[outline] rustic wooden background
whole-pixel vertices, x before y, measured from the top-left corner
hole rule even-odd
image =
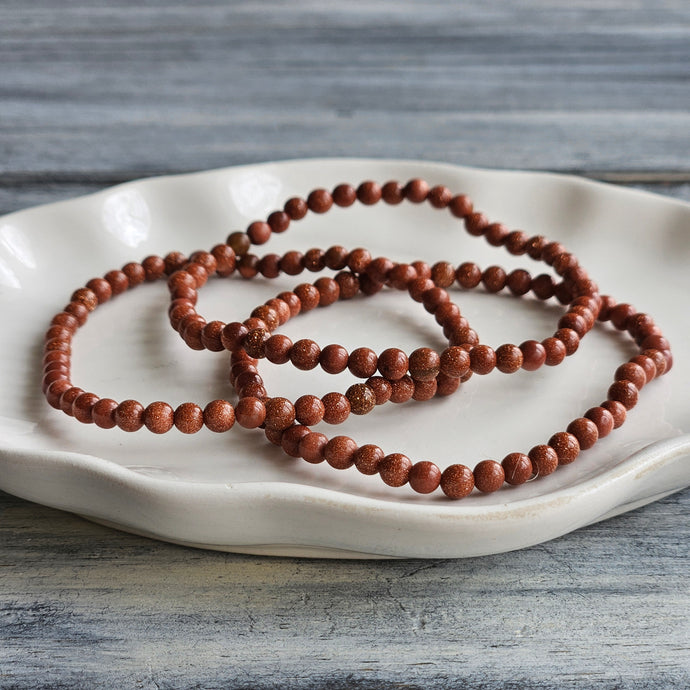
[[[366,156],[429,159],[472,165],[574,172],[690,200],[690,6],[686,0],[590,0],[471,3],[401,0],[266,2],[87,0],[4,0],[0,5],[0,213],[67,198],[135,177],[276,159],[318,156]],[[520,552],[460,561],[337,562],[261,558],[190,550],[119,533],[0,493],[0,687],[265,688],[363,688],[686,687],[690,686],[689,491],[685,491],[634,512]]]

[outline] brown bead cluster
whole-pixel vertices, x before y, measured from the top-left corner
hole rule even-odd
[[[69,304],[53,318],[45,340],[43,389],[49,404],[82,422],[132,432],[144,427],[157,434],[175,428],[184,433],[195,433],[205,426],[216,433],[229,430],[235,421],[244,428],[263,428],[267,439],[292,456],[342,469],[354,466],[365,475],[378,474],[388,486],[410,485],[417,493],[428,494],[440,488],[448,498],[459,499],[474,491],[490,492],[552,473],[559,465],[565,465],[623,423],[643,386],[672,368],[670,346],[650,316],[602,295],[574,255],[557,242],[510,229],[475,212],[470,198],[415,178],[406,184],[365,182],[356,187],[346,184],[312,191],[306,199],[293,198],[263,221],[256,221],[207,252],[201,250],[187,257],[178,252],[133,263],[94,279],[73,293]],[[362,415],[387,402],[421,401],[455,392],[472,374],[487,375],[495,369],[505,373],[557,365],[579,348],[579,342],[597,321],[610,321],[616,329],[630,333],[641,352],[617,369],[606,400],[527,453],[512,452],[501,461],[483,459],[473,469],[456,463],[443,470],[428,460],[414,462],[401,452],[387,453],[374,444],[360,446],[348,436],[328,437],[309,428],[323,422],[338,425],[351,414]],[[70,382],[72,337],[96,307],[132,287],[165,278],[172,298],[168,310],[171,325],[193,350],[231,351],[230,380],[239,397],[235,407],[228,400],[215,400],[203,407],[187,402],[174,409],[160,400],[145,406],[134,400],[119,402],[81,390]],[[515,255],[524,254],[553,268],[560,281],[545,273],[534,277],[522,268],[509,273],[497,265],[483,270],[474,263],[397,263],[385,257],[373,258],[365,248],[348,251],[342,246],[258,257],[249,253],[250,246],[263,244],[309,212],[323,214],[335,206],[372,205],[382,201],[393,206],[406,200],[448,210],[463,222],[467,232]],[[409,354],[393,346],[379,353],[362,346],[350,352],[335,343],[322,348],[312,339],[292,340],[275,331],[297,314],[361,295],[372,296],[386,287],[405,291],[435,317],[449,343],[441,353],[424,346]],[[455,284],[466,290],[480,286],[492,294],[506,289],[517,297],[531,292],[540,300],[554,298],[567,307],[552,337],[493,347],[483,344],[446,290]],[[326,269],[338,272],[298,286],[258,306],[244,322],[206,321],[195,309],[199,290],[212,275],[272,278]],[[294,401],[268,395],[257,365],[264,358],[275,364],[291,363],[300,370],[319,368],[331,374],[347,371],[366,382],[352,385],[345,393],[332,392],[322,397],[305,395]]]

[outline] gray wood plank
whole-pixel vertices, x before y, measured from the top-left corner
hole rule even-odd
[[[259,160],[336,155],[422,158],[485,166],[583,170],[690,170],[690,6],[681,0],[654,4],[558,2],[424,3],[383,1],[347,3],[338,7],[321,3],[138,3],[118,2],[4,3],[0,9],[0,171],[68,172],[191,170]]]

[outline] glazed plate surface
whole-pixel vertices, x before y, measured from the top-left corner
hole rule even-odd
[[[536,173],[480,170],[439,164],[401,161],[333,159],[271,163],[132,182],[81,198],[0,217],[0,306],[4,326],[0,348],[4,382],[0,403],[0,489],[125,530],[174,542],[222,550],[280,555],[351,557],[466,557],[506,551],[542,542],[657,499],[690,484],[689,386],[690,205],[657,196],[570,177]],[[82,425],[46,405],[40,390],[41,341],[50,319],[87,280],[150,254],[207,249],[283,204],[286,198],[343,182],[403,180],[418,176],[468,194],[491,219],[561,242],[578,256],[604,292],[653,315],[674,348],[675,366],[669,374],[644,388],[625,425],[552,475],[488,495],[476,493],[459,502],[386,487],[379,479],[289,458],[258,434],[236,427],[226,434],[128,433]],[[475,376],[453,396],[424,403],[388,404],[337,427],[316,427],[328,435],[342,434],[420,459],[469,464],[532,448],[604,399],[616,367],[637,352],[629,338],[600,323],[561,366],[510,375]],[[72,382],[103,397],[179,403],[229,397],[227,353],[191,352],[168,326],[166,288],[162,283],[141,286],[100,307],[74,339]],[[398,206],[355,207],[309,216],[258,249],[259,254],[340,244],[401,260],[468,262],[545,272],[545,266],[468,236],[449,212],[405,203]],[[444,348],[443,335],[431,316],[403,293],[385,291],[377,296],[353,300],[298,316],[281,329],[287,336],[358,347]],[[563,309],[557,303],[451,288],[451,294],[484,342],[493,346],[550,336]],[[272,280],[212,279],[201,293],[198,307],[207,319],[243,320],[257,304],[318,275],[306,274]],[[295,398],[305,393],[344,392],[356,379],[261,363],[269,394]]]

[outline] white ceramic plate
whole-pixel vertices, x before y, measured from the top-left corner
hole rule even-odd
[[[690,484],[689,363],[690,321],[687,317],[690,207],[677,201],[573,178],[545,174],[479,170],[427,163],[365,160],[311,160],[259,165],[133,182],[82,198],[16,213],[0,219],[0,302],[4,331],[0,347],[4,381],[0,404],[0,488],[27,499],[74,512],[120,528],[166,540],[224,550],[283,555],[374,557],[465,557],[526,547],[659,498]],[[675,366],[671,373],[646,387],[625,425],[553,475],[489,495],[474,494],[460,502],[417,495],[408,487],[391,490],[378,479],[286,457],[259,434],[235,427],[229,434],[134,434],[82,425],[47,406],[39,389],[42,335],[50,318],[87,279],[152,253],[207,248],[281,205],[287,197],[344,181],[407,179],[415,175],[469,194],[491,218],[561,241],[579,256],[604,291],[653,315],[674,346]],[[476,376],[455,396],[426,403],[390,404],[324,432],[349,436],[421,459],[471,464],[548,441],[551,434],[604,399],[616,367],[636,352],[629,339],[599,324],[561,366],[510,375]],[[73,382],[106,398],[200,402],[228,395],[228,353],[190,352],[166,321],[167,290],[159,284],[142,286],[98,309],[74,341]],[[469,237],[449,213],[409,204],[353,208],[306,218],[262,248],[269,252],[344,244],[402,260],[470,260],[542,272],[546,267]],[[285,325],[285,334],[353,347],[443,347],[442,333],[428,313],[402,293],[386,293],[302,315]],[[562,309],[556,304],[456,290],[451,292],[484,341],[494,345],[550,336]],[[214,280],[202,291],[199,307],[207,317],[228,321],[247,317],[252,307],[314,275],[267,280]],[[291,396],[345,389],[355,380],[346,374],[335,377],[266,364],[262,368],[271,394]]]

